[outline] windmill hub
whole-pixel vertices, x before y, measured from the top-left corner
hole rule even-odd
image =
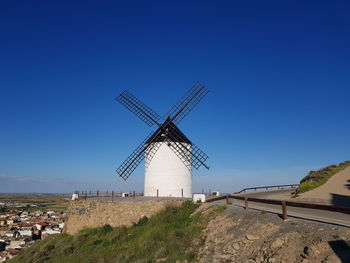
[[[145,183],[144,192],[145,196],[192,197],[192,167],[198,169],[202,164],[205,168],[210,169],[205,163],[209,157],[203,152],[184,135],[177,126],[182,119],[191,111],[208,92],[205,86],[198,83],[194,85],[176,105],[169,111],[163,125],[159,122],[162,118],[150,108],[127,91],[120,94],[116,99],[118,101],[132,112],[149,126],[157,125],[158,129],[149,135],[120,166],[116,171],[125,181],[141,162],[145,159]]]

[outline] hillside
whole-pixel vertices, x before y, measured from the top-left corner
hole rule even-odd
[[[85,229],[74,235],[70,235],[66,234],[49,237],[37,243],[20,255],[7,262],[11,263],[56,262],[74,263],[83,262],[136,262],[140,263],[155,262],[176,262],[176,260],[191,262],[195,259],[195,248],[190,249],[192,240],[200,235],[202,228],[201,219],[201,215],[190,216],[198,206],[190,202],[184,202],[181,207],[169,207],[149,219],[145,217],[132,227],[121,227],[113,228],[108,225],[102,227],[90,229]]]
[[[100,262],[135,263],[159,263],[163,262],[174,263],[221,263],[234,262],[265,263],[291,262],[314,263],[318,262],[331,263],[349,262],[350,258],[350,231],[346,229],[294,219],[283,221],[276,215],[251,210],[247,211],[232,205],[215,204],[209,203],[203,204],[197,209],[198,205],[186,202],[180,207],[169,207],[149,219],[145,218],[139,221],[137,225],[127,228],[113,228],[109,226],[83,230],[74,235],[67,235],[53,236],[39,242],[20,255],[9,261],[9,263],[19,262],[23,263],[36,262]]]
[[[316,171],[310,171],[307,176],[306,176],[300,181],[300,185],[297,190],[297,194],[300,194],[314,189],[324,184],[331,178],[338,173],[349,167],[350,167],[350,161],[346,161],[336,165],[331,165]]]
[[[350,206],[350,169],[349,162],[348,162],[336,168],[337,172],[333,175],[324,183],[313,189],[298,195],[297,199],[302,199],[330,204],[338,206]],[[339,167],[342,167],[341,171]]]

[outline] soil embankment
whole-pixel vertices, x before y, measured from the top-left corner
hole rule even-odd
[[[157,213],[166,207],[172,205],[178,206],[181,205],[182,201],[163,201],[141,202],[126,202],[122,203],[78,201],[71,201],[67,211],[67,220],[65,226],[65,232],[68,234],[74,234],[85,228],[93,228],[100,227],[104,225],[109,225],[113,227],[127,226],[131,226],[145,216],[149,217]]]
[[[350,229],[334,227],[330,225],[316,223],[295,219],[284,221],[277,216],[263,212],[251,211],[246,212],[243,210],[234,206],[228,206],[227,209],[217,214],[209,221],[203,233],[203,244],[200,249],[198,256],[198,263],[216,263],[235,262],[260,263],[264,262],[269,263],[289,263],[293,262],[312,263],[320,262],[329,263],[335,263],[350,262],[350,248],[349,244],[350,236]],[[205,204],[200,208],[205,210],[205,207],[213,204]]]

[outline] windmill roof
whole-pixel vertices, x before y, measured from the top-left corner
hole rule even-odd
[[[193,144],[192,143],[181,131],[176,125],[171,122],[167,125],[166,129],[172,134],[176,134],[177,139],[170,139],[170,141],[175,142],[180,142],[189,144]],[[148,140],[147,143],[154,142],[164,142],[164,141],[169,138],[166,136],[164,132],[162,132],[161,128],[158,128],[154,133]],[[158,136],[156,135],[160,132],[160,137],[158,134]],[[158,137],[156,138],[155,138],[156,136]]]

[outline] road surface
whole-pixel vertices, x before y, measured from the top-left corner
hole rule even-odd
[[[293,217],[311,220],[325,223],[329,223],[342,226],[350,227],[350,214],[313,209],[306,208],[292,207],[287,206],[287,214],[289,217]],[[257,198],[268,199],[274,199],[273,196],[276,195],[276,196],[289,191],[293,191],[293,189],[281,189],[283,190],[261,191],[240,194],[240,196],[244,196]],[[280,214],[282,213],[282,209],[281,205],[277,205],[267,204],[248,201],[249,208],[268,212]],[[234,199],[230,199],[233,205],[244,207],[244,201]],[[220,202],[226,202],[224,199]]]

